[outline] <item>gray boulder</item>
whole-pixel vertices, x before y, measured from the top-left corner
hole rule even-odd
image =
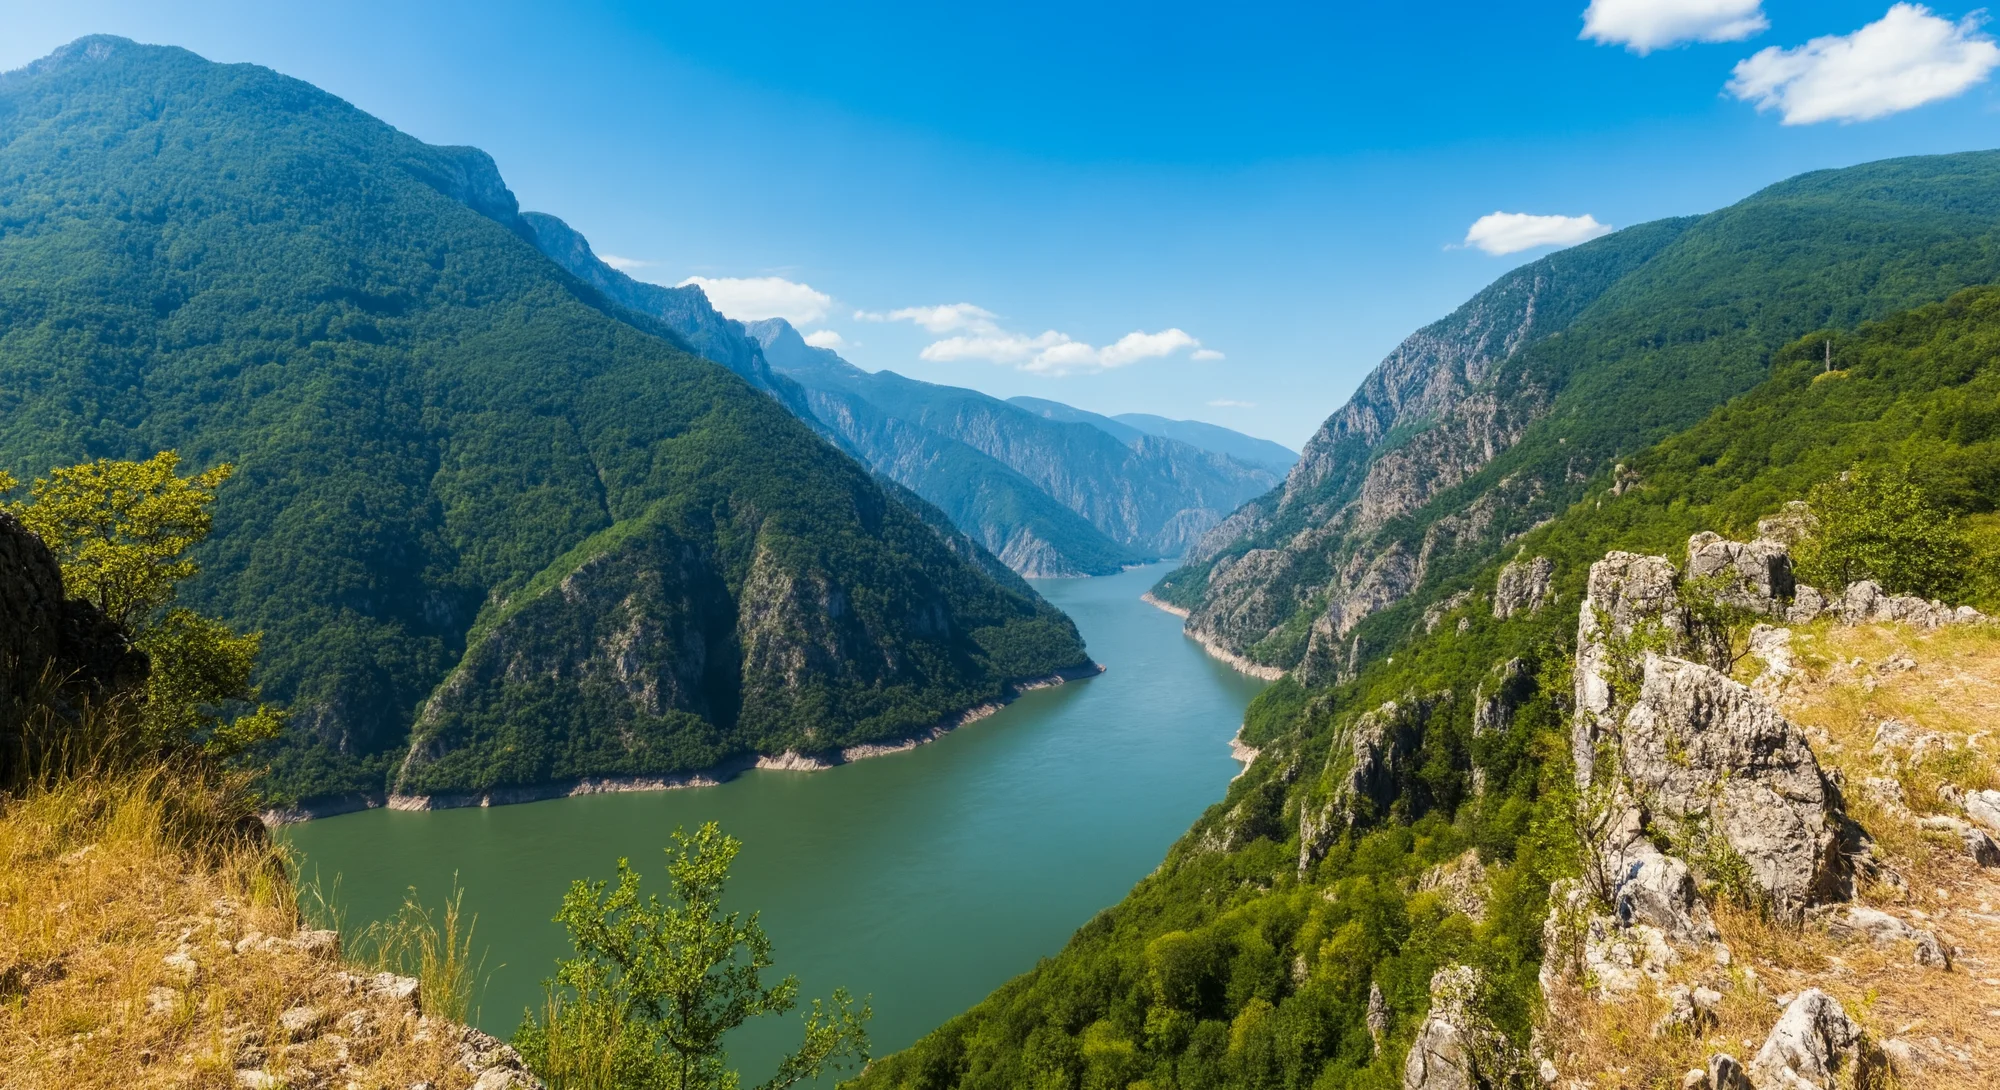
[[[1824,594],[1814,587],[1798,583],[1795,587],[1793,601],[1785,612],[1785,621],[1789,624],[1803,624],[1815,620],[1828,610],[1829,604]]]
[[[1965,793],[1962,804],[1967,817],[1994,835],[2000,836],[2000,791],[1992,790],[1980,790]]]
[[[1878,944],[1905,942],[1914,944],[1914,960],[1918,965],[1947,970],[1950,966],[1949,954],[1934,932],[1916,927],[1886,912],[1862,906],[1849,906],[1828,919],[1828,932],[1837,937],[1867,939]]]
[[[1769,703],[1716,670],[1700,664],[1647,653],[1639,695],[1623,723],[1619,755],[1622,773],[1654,824],[1688,831],[1743,859],[1752,880],[1782,917],[1795,919],[1809,905],[1845,897],[1848,881],[1847,861],[1839,849],[1845,821],[1837,789],[1827,780],[1802,732]]]
[[[1679,858],[1655,853],[1651,857],[1634,861],[1614,888],[1613,899],[1614,913],[1621,925],[1648,924],[1657,927],[1670,939],[1682,942],[1712,942],[1719,938],[1713,919],[1697,893],[1695,881],[1689,867]]]
[[[1707,1066],[1707,1084],[1711,1090],[1751,1090],[1749,1079],[1741,1063],[1728,1054],[1717,1053],[1711,1056]]]
[[[1777,541],[1762,539],[1747,543],[1730,541],[1710,531],[1692,535],[1688,544],[1687,579],[1713,580],[1717,585],[1717,599],[1723,603],[1763,614],[1782,614],[1795,589],[1792,563],[1785,545]]]
[[[1493,600],[1493,617],[1504,620],[1518,613],[1532,613],[1542,607],[1550,598],[1553,563],[1547,558],[1538,556],[1526,561],[1516,560],[1503,566],[1497,580]]]
[[[1809,988],[1791,1002],[1748,1067],[1751,1076],[1759,1090],[1834,1090],[1835,1085],[1853,1085],[1878,1062],[1860,1026],[1848,1017],[1837,1000],[1817,988]]]

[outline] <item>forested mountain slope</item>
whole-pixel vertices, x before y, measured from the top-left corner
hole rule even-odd
[[[1018,395],[1007,401],[1051,420],[1089,423],[1130,444],[1143,435],[1154,435],[1176,440],[1282,474],[1298,461],[1299,455],[1280,444],[1200,421],[1172,419],[1151,414],[1129,413],[1107,416],[1046,399]]]
[[[490,159],[474,149],[429,147],[309,85],[252,65],[215,65],[185,51],[96,36],[0,79],[0,464],[27,480],[65,463],[177,449],[192,467],[234,462],[190,603],[263,635],[263,693],[291,707],[290,728],[269,757],[278,796],[472,792],[588,776],[682,772],[741,754],[825,750],[906,735],[1001,694],[1009,682],[1086,663],[1074,626],[1014,578],[1002,584],[749,381],[693,355],[658,321],[614,318],[601,292],[547,261]]]
[[[1179,555],[1224,515],[1277,480],[1273,472],[1182,441],[1138,432],[1126,441],[1088,423],[1057,421],[976,391],[914,380],[889,372],[865,372],[829,351],[804,345],[781,319],[751,325],[776,371],[799,382],[814,398],[861,399],[888,419],[925,430],[971,448],[1006,466],[1128,550],[1150,557]],[[882,437],[858,433],[849,440],[872,445],[883,444]],[[924,492],[947,510],[952,503]]]
[[[862,1078],[864,1088],[1090,1086],[1343,1088],[1464,1085],[1424,1079],[1413,1050],[1419,1036],[1470,1012],[1503,1036],[1478,1048],[1487,1086],[1533,1079],[1529,1043],[1550,987],[1541,977],[1551,887],[1597,866],[1591,813],[1573,775],[1577,631],[1603,623],[1590,568],[1613,550],[1659,554],[1668,571],[1689,559],[1689,535],[1705,530],[1747,540],[1762,519],[1853,469],[1902,473],[1953,523],[1955,564],[1931,591],[1990,610],[2000,601],[2000,289],[1981,288],[1844,333],[1813,333],[1771,354],[1761,382],[1684,431],[1591,475],[1559,518],[1512,541],[1504,554],[1443,582],[1430,602],[1410,600],[1371,615],[1364,628],[1378,654],[1341,683],[1308,689],[1294,674],[1253,703],[1242,740],[1260,751],[1250,767],[1123,902],[1082,927],[1062,952]],[[1882,896],[1897,897],[1893,865],[1946,876],[1979,874],[1952,832],[1922,843],[1918,826],[1963,829],[1955,798],[2000,786],[2000,764],[1972,744],[1929,734],[1931,753],[1886,760],[1877,723],[1863,723],[1847,749],[1827,745],[1819,758],[1846,766],[1848,812],[1869,822],[1846,864],[1868,869]],[[1725,908],[1739,961],[1721,999],[1724,1017],[1761,1035],[1779,1013],[1744,967],[1749,957],[1800,958],[1837,978],[1871,954],[1828,962],[1824,921],[1804,933],[1770,926],[1730,853],[1693,854],[1699,840],[1661,845],[1689,855],[1702,896]],[[1670,1061],[1736,1043],[1646,1027],[1665,1005],[1643,997],[1607,1007],[1594,1029],[1544,1024],[1542,1050]],[[1851,618],[1821,612],[1786,583],[1776,609],[1835,643]],[[1433,1007],[1439,970],[1459,964],[1478,985],[1452,1013]],[[1901,963],[1897,999],[1966,985],[1964,975],[1910,978],[1933,970]],[[1916,1085],[1979,1085],[1977,1059],[1928,1068]],[[1720,608],[1703,615],[1736,651],[1751,620]],[[1989,626],[1974,626],[1958,654],[1996,646]],[[1713,592],[1690,575],[1673,589],[1691,603]],[[1687,1062],[1633,1083],[1679,1080]],[[1887,860],[1868,835],[1906,854]],[[1718,962],[1702,949],[1689,974]]]
[[[1887,161],[1795,177],[1714,214],[1634,227],[1520,267],[1397,349],[1315,436],[1281,489],[1248,505],[1209,537],[1155,593],[1191,611],[1189,631],[1258,663],[1300,670],[1308,681],[1332,681],[1381,649],[1357,631],[1369,616],[1488,561],[1505,541],[1573,502],[1584,481],[1651,441],[1684,426],[1761,378],[1776,347],[1813,328],[1846,327],[2000,277],[2000,153],[1982,152]]]

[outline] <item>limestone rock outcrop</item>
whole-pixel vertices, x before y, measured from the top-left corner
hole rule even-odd
[[[1783,917],[1794,918],[1807,906],[1846,895],[1849,867],[1840,849],[1845,820],[1838,791],[1822,771],[1802,731],[1743,685],[1704,665],[1648,653],[1638,698],[1621,725],[1620,770],[1652,821],[1679,827],[1712,850],[1742,859],[1753,882]]]
[[[1535,612],[1550,599],[1553,562],[1545,557],[1538,556],[1525,561],[1517,560],[1503,566],[1498,577],[1493,598],[1493,617],[1504,620],[1520,612]]]
[[[1865,580],[1850,584],[1839,598],[1828,607],[1846,624],[1879,623],[1899,623],[1921,628],[1934,628],[1957,623],[1969,623],[1986,619],[1983,614],[1969,606],[1951,607],[1940,601],[1911,596],[1886,594],[1875,582]]]
[[[1317,807],[1310,796],[1301,811],[1299,873],[1302,878],[1343,832],[1385,815],[1398,797],[1404,767],[1420,741],[1422,728],[1437,705],[1449,698],[1449,693],[1386,703],[1354,719],[1337,738],[1329,754]]]
[[[1687,578],[1714,581],[1718,600],[1725,604],[1763,614],[1780,613],[1793,596],[1796,584],[1792,571],[1792,563],[1785,545],[1777,541],[1762,539],[1747,543],[1731,541],[1711,532],[1695,534],[1689,541]]]

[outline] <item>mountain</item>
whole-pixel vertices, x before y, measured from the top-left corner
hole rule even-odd
[[[937,434],[994,459],[1079,516],[1116,544],[1146,557],[1177,556],[1232,509],[1277,483],[1273,472],[1173,439],[1141,434],[1127,443],[1090,424],[1054,420],[976,391],[913,380],[888,371],[869,373],[828,351],[807,346],[780,318],[750,325],[775,371],[805,387],[812,398],[860,399],[888,419]],[[894,464],[917,454],[885,436],[841,433],[852,443],[885,452],[876,465]],[[974,485],[967,480],[931,482],[933,491],[905,482],[947,511],[962,505],[957,493]]]
[[[907,736],[1005,693],[1010,683],[1088,664],[1070,621],[926,510],[908,507],[786,409],[787,382],[741,357],[728,369],[693,355],[726,352],[617,302],[543,256],[538,221],[522,216],[490,158],[475,149],[429,147],[309,85],[249,64],[216,65],[185,51],[93,36],[0,79],[0,461],[25,480],[64,463],[177,449],[192,466],[234,463],[189,603],[265,636],[261,686],[292,715],[270,758],[269,788],[279,798],[483,792],[598,776],[663,776],[755,754],[815,752]],[[730,330],[697,293],[675,295],[687,328]]]
[[[1161,556],[1178,556],[1240,503],[1273,487],[1281,472],[1192,443],[1128,427],[1109,442],[1101,426],[1055,420],[971,390],[920,382],[889,372],[867,373],[830,350],[808,345],[783,318],[738,323],[716,313],[697,287],[667,288],[634,280],[598,259],[583,236],[555,217],[530,212],[522,215],[541,251],[597,291],[611,310],[657,321],[697,351],[751,379],[852,454],[945,512],[953,522],[1016,572],[1033,576],[1102,575]]]
[[[1240,741],[1256,753],[1247,769],[1123,901],[1080,928],[1063,950],[860,1078],[861,1090],[977,1090],[1035,1084],[1341,1088],[1512,1085],[1534,1079],[1536,1057],[1561,1064],[1551,1083],[1629,1069],[1629,1085],[1668,1085],[1735,1040],[1778,1039],[1787,1022],[1757,981],[1781,977],[1790,992],[1863,1002],[1877,1015],[1961,995],[1941,956],[1922,954],[1924,918],[1900,875],[1935,866],[1938,901],[1989,888],[2000,855],[1977,829],[1969,792],[2000,786],[2000,765],[1976,747],[1981,713],[1951,696],[2000,669],[2000,645],[1989,626],[1917,600],[1795,583],[1784,541],[1802,526],[1786,505],[1855,467],[1903,466],[1970,539],[1954,601],[2000,605],[2000,288],[1984,287],[1843,332],[1819,330],[1758,357],[1763,379],[1683,430],[1591,474],[1566,508],[1489,559],[1371,617],[1381,650],[1336,684],[1309,687],[1294,673],[1253,702]],[[1766,808],[1742,824],[1708,814],[1635,813],[1636,843],[1596,807],[1690,772],[1697,789]],[[1884,972],[1855,974],[1852,962],[1882,955],[1838,925],[1783,923],[1803,898],[1819,920],[1876,919],[1904,940]],[[1596,669],[1630,671],[1628,685],[1597,679],[1596,698],[1633,706],[1621,732],[1579,739]],[[1728,1032],[1705,1006],[1683,1034],[1670,1008],[1712,979]],[[1775,884],[1788,860],[1829,869],[1834,882],[1787,891]],[[1479,1080],[1437,1062],[1476,1043]],[[1670,656],[1718,654],[1751,688],[1711,666]],[[1586,765],[1599,754],[1620,760],[1596,780]],[[1821,944],[1809,960],[1795,954],[1801,933]],[[1719,641],[1675,640],[1710,625]],[[1969,1048],[1991,1036],[1972,1029],[1954,1039]],[[1422,392],[1385,381],[1410,405]]]
[[[1319,682],[1347,674],[1382,646],[1365,631],[1366,620],[1428,587],[1481,566],[1508,540],[1556,514],[1579,495],[1583,482],[1761,380],[1775,349],[1810,329],[1851,326],[2000,277],[2000,153],[1980,152],[1889,161],[1799,176],[1710,215],[1640,225],[1521,266],[1397,348],[1309,442],[1282,488],[1245,506],[1191,551],[1188,565],[1163,580],[1155,595],[1190,612],[1188,631],[1221,651]]]
[[[1175,440],[1281,474],[1287,472],[1300,456],[1282,445],[1201,421],[1171,419],[1150,414],[1128,413],[1108,417],[1046,399],[1020,396],[1008,399],[1010,403],[1029,410],[1048,419],[1092,424],[1130,445],[1142,435],[1152,435]]]

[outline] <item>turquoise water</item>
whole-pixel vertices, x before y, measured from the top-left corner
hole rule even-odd
[[[775,946],[778,974],[796,973],[808,997],[842,986],[872,999],[875,1054],[897,1050],[1061,948],[1072,932],[1155,867],[1166,849],[1223,790],[1237,769],[1227,744],[1261,683],[1238,675],[1181,635],[1179,619],[1138,600],[1163,571],[1157,566],[1098,579],[1037,581],[1038,589],[1075,619],[1105,675],[1027,694],[997,714],[913,750],[817,772],[753,771],[718,787],[582,797],[503,807],[415,813],[370,811],[293,826],[285,836],[302,855],[305,878],[336,889],[346,921],[390,916],[408,888],[435,905],[459,882],[490,974],[476,1021],[503,1037],[513,1030],[568,944],[551,917],[571,879],[611,877],[618,857],[629,857],[652,889],[665,890],[662,850],[674,828],[714,820],[744,844],[733,873],[730,901],[759,911]],[[797,1030],[790,1015],[732,1038],[733,1058],[760,1079]]]

